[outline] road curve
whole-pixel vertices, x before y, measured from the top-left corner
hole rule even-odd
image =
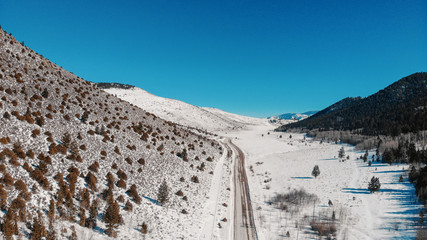
[[[234,231],[233,238],[236,240],[256,240],[258,239],[255,226],[249,192],[249,188],[245,168],[245,158],[242,150],[232,143],[229,139],[227,143],[235,154],[234,169],[234,176],[233,176],[235,200],[234,203],[234,228],[233,226]]]

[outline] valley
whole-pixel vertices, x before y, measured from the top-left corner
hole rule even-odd
[[[282,239],[413,239],[425,230],[424,201],[427,197],[427,155],[425,134],[427,73],[415,73],[366,98],[346,98],[321,111],[283,114],[268,119],[243,116],[215,108],[195,106],[181,101],[157,96],[133,85],[89,82],[60,67],[16,40],[12,35],[0,29],[0,210],[0,239],[13,239],[207,239],[235,240]]]
[[[423,210],[423,204],[417,201],[413,185],[409,183],[407,178],[408,164],[400,164],[392,165],[374,162],[370,166],[358,157],[363,155],[365,151],[359,151],[349,145],[315,141],[301,134],[273,132],[274,126],[253,126],[248,129],[227,134],[244,153],[246,158],[246,167],[254,217],[259,239],[284,239],[287,235],[291,239],[318,239],[317,233],[312,230],[310,224],[313,220],[335,225],[337,239],[412,239],[416,234],[418,228],[419,212]],[[281,208],[280,204],[273,204],[272,200],[276,194],[283,194],[302,189],[316,196],[316,200],[307,205],[295,206],[289,202],[287,208]],[[371,194],[368,189],[368,183],[372,176],[380,177],[381,185],[380,191]],[[340,147],[344,147],[348,159],[341,163],[337,157]],[[320,169],[320,175],[315,179],[311,174],[314,165],[318,165]],[[399,182],[400,174],[404,177],[404,182]],[[330,199],[333,205],[327,206]],[[335,220],[331,220],[334,211]]]

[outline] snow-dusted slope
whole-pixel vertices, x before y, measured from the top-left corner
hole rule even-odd
[[[0,239],[42,239],[35,233],[40,233],[43,225],[57,240],[74,239],[113,239],[107,235],[117,235],[117,239],[199,239],[205,226],[207,199],[216,193],[222,194],[221,202],[225,202],[229,195],[226,186],[211,183],[227,177],[220,168],[227,170],[230,161],[226,161],[227,154],[219,142],[166,121],[111,95],[51,62],[19,42],[11,35],[0,29],[0,209],[1,224]],[[159,188],[163,181],[168,185],[169,201],[162,206],[157,203]],[[114,213],[115,218],[107,218],[105,212]],[[226,207],[217,210],[225,216]],[[220,221],[213,219],[211,226]],[[212,191],[213,186],[219,186]]]
[[[242,128],[248,125],[259,124],[268,124],[268,120],[264,119],[243,116],[226,112],[213,108],[205,108],[199,107],[180,101],[156,96],[140,88],[135,87],[130,89],[114,88],[106,88],[105,91],[133,104],[166,120],[186,126],[212,131],[216,131]]]

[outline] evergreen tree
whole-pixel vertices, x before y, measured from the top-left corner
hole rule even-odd
[[[341,159],[345,158],[345,152],[344,147],[341,147],[338,153],[338,158]]]
[[[373,176],[371,179],[371,180],[368,185],[368,189],[369,189],[371,193],[375,192],[379,190],[381,185],[379,179],[379,178]]]
[[[105,209],[104,216],[104,220],[106,224],[107,228],[107,231],[106,231],[108,235],[114,237],[115,233],[114,229],[118,228],[120,218],[120,214],[118,202],[114,200],[113,194],[112,194],[108,196],[107,208]]]
[[[316,179],[317,177],[320,173],[320,169],[319,169],[318,165],[315,165],[312,171],[312,177],[313,175]]]
[[[41,240],[46,234],[46,230],[44,226],[43,221],[40,210],[38,213],[38,217],[34,217],[33,221],[33,225],[31,235],[30,233],[31,238],[29,239],[34,240]]]
[[[419,176],[419,172],[416,167],[412,165],[410,172],[408,177],[410,182],[413,183]]]
[[[18,234],[17,215],[17,210],[11,207],[10,206],[4,219],[3,225],[3,229],[4,235],[7,240],[12,239],[13,239],[13,235],[17,235]]]
[[[159,188],[157,197],[160,204],[163,205],[168,201],[169,197],[169,190],[166,182],[165,180],[165,178]]]
[[[363,155],[363,160],[365,163],[368,159],[368,155],[369,156],[368,150],[366,150],[364,156]]]
[[[55,202],[53,198],[51,198],[49,207],[48,214],[49,224],[50,224],[54,221],[55,215]]]
[[[8,197],[7,190],[6,192],[3,188],[3,186],[4,185],[0,184],[0,210],[4,210],[6,209],[6,205],[7,195]]]
[[[46,236],[46,240],[55,240],[57,239],[56,232],[53,225],[53,222],[50,222],[49,225],[49,229]]]
[[[86,213],[84,208],[80,207],[79,212],[80,219],[79,224],[80,226],[85,227],[86,225]]]
[[[98,203],[97,199],[93,199],[90,208],[89,213],[89,217],[86,222],[87,227],[90,228],[95,228],[97,226],[98,208]]]

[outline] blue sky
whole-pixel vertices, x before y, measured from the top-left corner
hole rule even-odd
[[[392,0],[376,1],[299,1],[238,1],[228,0],[202,1],[166,1],[162,0],[142,1],[52,1],[48,0],[32,1],[0,1],[0,23],[3,29],[13,34],[17,39],[57,64],[87,80],[95,82],[119,82],[135,85],[160,96],[178,99],[195,105],[214,107],[241,114],[262,117],[288,112],[301,112],[309,110],[320,110],[347,96],[367,96],[414,72],[427,71],[427,0],[397,1]]]

